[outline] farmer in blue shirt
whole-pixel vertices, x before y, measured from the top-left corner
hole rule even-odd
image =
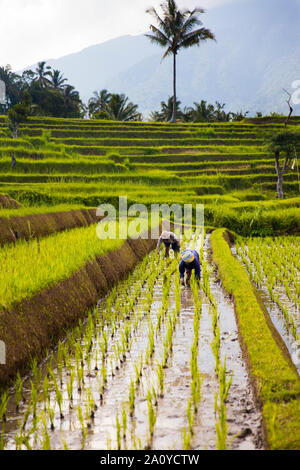
[[[186,285],[189,285],[189,281],[191,277],[192,270],[195,269],[195,279],[199,281],[200,279],[201,268],[200,267],[199,255],[196,250],[186,249],[181,254],[181,261],[179,266],[180,280],[182,285],[185,285],[185,280],[184,278],[186,273]]]

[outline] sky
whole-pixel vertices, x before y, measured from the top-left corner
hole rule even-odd
[[[0,67],[10,63],[13,70],[17,71],[40,61],[61,57],[80,50],[91,45],[101,43],[113,38],[128,34],[137,35],[145,32],[152,21],[152,17],[144,12],[150,5],[158,9],[163,0],[23,0],[0,0]],[[234,0],[176,0],[180,8],[186,7],[191,9],[199,5],[207,10]]]

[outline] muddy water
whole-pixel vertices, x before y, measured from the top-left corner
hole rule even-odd
[[[72,410],[71,410],[65,385],[69,378],[69,370],[64,368],[62,373],[63,391],[63,402],[62,411],[64,418],[60,418],[54,390],[50,393],[50,405],[55,411],[54,430],[49,432],[52,449],[81,449],[116,449],[118,445],[116,419],[122,422],[121,411],[126,408],[127,424],[126,433],[122,431],[121,448],[135,449],[151,447],[153,449],[183,449],[183,429],[188,427],[187,410],[187,402],[191,394],[191,372],[190,368],[191,350],[194,333],[194,306],[192,290],[188,288],[182,288],[180,294],[181,306],[173,336],[173,347],[164,372],[164,392],[162,397],[157,391],[156,421],[152,438],[149,438],[147,397],[147,392],[154,389],[158,391],[156,367],[163,357],[163,345],[167,330],[166,319],[162,324],[161,330],[155,334],[155,348],[153,357],[148,364],[143,363],[141,381],[136,387],[134,416],[128,414],[128,402],[130,382],[136,377],[136,366],[145,354],[149,338],[149,324],[150,320],[156,332],[158,313],[162,305],[163,280],[161,275],[155,284],[152,305],[149,313],[143,311],[147,291],[143,289],[135,308],[135,316],[140,312],[140,321],[136,331],[131,334],[131,345],[122,363],[117,362],[114,358],[115,348],[120,342],[120,332],[116,332],[112,338],[111,331],[107,327],[108,343],[108,353],[107,372],[108,379],[103,396],[103,401],[99,400],[99,378],[94,365],[99,364],[100,350],[100,337],[94,342],[90,357],[91,361],[89,374],[85,364],[84,391],[78,393],[76,379],[73,394]],[[245,365],[243,361],[239,344],[233,306],[226,297],[217,281],[210,260],[209,237],[207,237],[204,248],[204,254],[209,266],[211,291],[217,302],[221,336],[221,348],[220,352],[222,363],[226,357],[228,376],[233,373],[233,378],[227,401],[228,449],[260,449],[262,445],[260,414],[255,405]],[[215,360],[211,346],[213,335],[210,303],[201,290],[198,295],[202,302],[199,333],[198,366],[203,379],[200,402],[194,425],[194,434],[191,443],[192,449],[217,449],[215,406],[215,394],[220,389],[215,369]],[[19,413],[15,413],[11,406],[6,425],[6,448],[11,449],[16,448],[15,439],[18,422],[22,423],[30,395],[30,381],[25,386],[27,402],[21,408]],[[83,441],[82,430],[77,409],[80,404],[84,415],[88,389],[98,407],[93,420],[85,418],[86,428],[86,437]],[[165,318],[175,309],[174,280],[170,288],[168,309]],[[33,432],[29,439],[31,448],[41,448],[40,432]],[[34,423],[30,415],[26,428],[34,430]],[[42,414],[43,402],[37,404],[37,415]],[[58,371],[53,369],[58,381]],[[75,361],[71,365],[77,367]]]

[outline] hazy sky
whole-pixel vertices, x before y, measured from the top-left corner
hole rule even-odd
[[[60,57],[98,43],[126,34],[141,34],[146,31],[151,21],[151,17],[145,13],[145,9],[150,6],[159,7],[163,0],[0,0],[0,66],[10,64],[15,71],[42,60]],[[209,9],[233,0],[176,0],[179,7],[191,8],[197,6]]]

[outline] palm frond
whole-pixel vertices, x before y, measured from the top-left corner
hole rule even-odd
[[[200,28],[182,36],[181,40],[178,46],[178,48],[182,48],[180,47],[186,48],[190,47],[194,45],[200,45],[200,43],[209,40],[215,40],[215,37],[213,33],[208,29],[204,28]]]
[[[146,13],[148,13],[154,17],[158,24],[160,28],[164,30],[165,23],[162,18],[161,18],[157,12],[154,7],[153,7],[146,9]]]

